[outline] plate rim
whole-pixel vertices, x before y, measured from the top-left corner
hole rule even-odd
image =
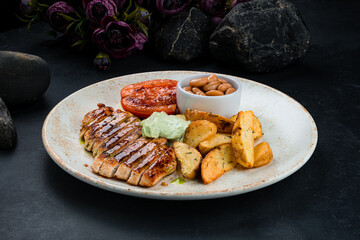
[[[65,171],[74,177],[84,182],[99,188],[121,194],[144,198],[167,200],[196,200],[220,198],[243,194],[248,192],[257,190],[269,186],[282,180],[293,174],[306,164],[314,152],[318,141],[318,131],[315,121],[306,108],[293,98],[277,89],[250,79],[219,73],[214,73],[217,74],[232,77],[253,84],[263,87],[287,98],[297,105],[303,110],[310,121],[313,130],[312,132],[311,145],[301,159],[297,161],[295,165],[291,168],[292,170],[287,169],[274,176],[268,178],[259,182],[221,190],[205,192],[179,193],[160,192],[146,191],[147,188],[139,189],[131,189],[131,186],[125,187],[108,183],[94,177],[90,177],[78,171],[62,160],[51,148],[48,140],[46,136],[48,123],[51,117],[61,104],[69,98],[81,91],[102,84],[106,82],[115,81],[120,78],[125,78],[128,76],[152,74],[159,74],[166,75],[166,73],[185,74],[208,74],[213,72],[194,71],[174,70],[166,70],[164,71],[155,71],[130,74],[119,76],[104,80],[98,82],[82,88],[69,95],[56,104],[48,114],[43,124],[42,131],[42,140],[47,153],[56,164]]]

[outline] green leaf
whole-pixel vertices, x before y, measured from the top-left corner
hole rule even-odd
[[[81,51],[87,43],[89,41],[87,40],[83,40],[83,42],[80,46],[79,51]]]
[[[137,23],[140,28],[146,36],[147,38],[148,36],[148,29],[142,22],[138,21]]]
[[[38,3],[38,5],[45,8],[49,8],[49,5],[40,3]]]
[[[16,14],[14,15],[21,21],[27,23],[28,23],[32,20],[27,20],[23,18],[22,18]]]
[[[84,41],[85,40],[81,39],[79,40],[70,46],[73,47],[80,45],[84,43]]]
[[[65,35],[69,30],[76,22],[77,21],[75,21],[74,21],[70,23],[67,27],[65,31]]]
[[[137,11],[138,10],[134,10],[134,11],[130,13],[127,17],[130,19],[132,19],[136,17]]]
[[[130,0],[129,3],[129,4],[127,8],[124,12],[125,13],[127,13],[130,9],[132,5],[132,0]]]
[[[75,19],[72,17],[58,12],[57,14],[63,17],[65,20],[70,21],[80,21],[76,19]]]
[[[79,18],[79,19],[83,19],[82,18],[76,10],[75,13]]]
[[[79,33],[80,37],[84,39],[85,37],[85,33],[82,26],[83,24],[83,22],[81,22],[76,26],[75,31]]]

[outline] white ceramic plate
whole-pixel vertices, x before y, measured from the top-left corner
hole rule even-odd
[[[165,78],[179,80],[185,77],[200,72],[180,71],[164,71],[135,74],[119,77],[88,86],[72,94],[60,102],[48,115],[43,126],[42,136],[44,145],[51,158],[64,170],[75,177],[87,183],[107,190],[123,194],[147,198],[181,200],[204,199],[217,198],[241,194],[268,186],[281,180],[295,172],[307,162],[316,147],[317,139],[317,129],[314,121],[309,113],[298,102],[279,91],[262,84],[252,81],[232,76],[242,83],[243,91],[240,110],[252,110],[262,124],[264,135],[261,140],[269,143],[273,151],[274,159],[269,165],[255,169],[248,169],[236,168],[228,172],[211,184],[205,185],[199,180],[192,181],[188,180],[182,185],[171,184],[172,180],[178,177],[177,172],[165,178],[157,185],[151,188],[146,188],[130,185],[125,182],[101,177],[93,173],[90,167],[93,161],[92,155],[83,149],[79,141],[79,132],[81,121],[86,113],[96,108],[98,103],[103,103],[114,107],[119,106],[120,98],[120,90],[126,85],[147,80]],[[161,186],[161,182],[166,182],[169,186]]]

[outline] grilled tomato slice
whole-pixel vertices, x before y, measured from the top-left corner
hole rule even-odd
[[[150,116],[153,112],[159,112],[163,111],[169,114],[176,114],[176,89],[177,81],[168,79],[157,79],[155,80],[151,80],[129,85],[123,88],[120,93],[121,97],[121,104],[124,110],[130,112],[136,116],[140,118],[146,118]]]

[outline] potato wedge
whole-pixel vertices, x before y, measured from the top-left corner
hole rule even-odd
[[[175,116],[184,120],[186,120],[186,118],[184,114],[178,114]]]
[[[192,122],[187,128],[185,132],[184,139],[184,143],[185,143],[194,148],[196,148],[200,143],[201,142],[205,140],[211,136],[216,134],[217,130],[217,126],[213,123],[209,121],[205,120],[198,120],[193,122]]]
[[[263,142],[255,146],[254,151],[254,163],[253,167],[260,167],[264,166],[268,164],[272,161],[273,157],[273,154],[271,149],[268,143],[267,142]]]
[[[237,163],[233,157],[233,153],[231,144],[224,144],[209,152],[203,160],[201,166],[201,175],[203,180],[206,185],[216,180],[226,172],[234,168]]]
[[[232,145],[236,161],[244,167],[248,168],[252,168],[254,164],[254,139],[253,135],[254,119],[254,114],[250,111],[245,111],[247,112],[239,111],[238,116],[233,128],[232,141]]]
[[[227,134],[218,133],[214,135],[203,141],[199,144],[198,148],[200,152],[203,156],[216,147],[217,147],[223,144],[230,143],[231,143],[231,135]]]
[[[181,172],[184,177],[189,179],[193,179],[196,177],[196,173],[200,166],[201,161],[202,157],[199,151],[192,147],[184,143],[180,142],[174,142],[173,146],[175,151],[176,158],[177,158],[180,164],[180,168]]]
[[[186,120],[192,121],[201,120],[207,120],[216,124],[218,132],[220,133],[224,133],[231,134],[234,122],[226,118],[216,114],[201,111],[192,109],[186,109],[185,114]]]
[[[254,129],[253,127],[254,138],[255,140],[261,137],[262,137],[263,133],[262,131],[262,127],[260,122],[256,116],[254,114]],[[230,119],[231,120],[235,122],[237,118],[238,114],[233,115]]]
[[[262,127],[260,122],[256,116],[254,114],[254,120],[253,135],[255,140],[258,139],[263,136]]]
[[[236,114],[231,117],[229,119],[234,122],[236,121],[238,114]]]

